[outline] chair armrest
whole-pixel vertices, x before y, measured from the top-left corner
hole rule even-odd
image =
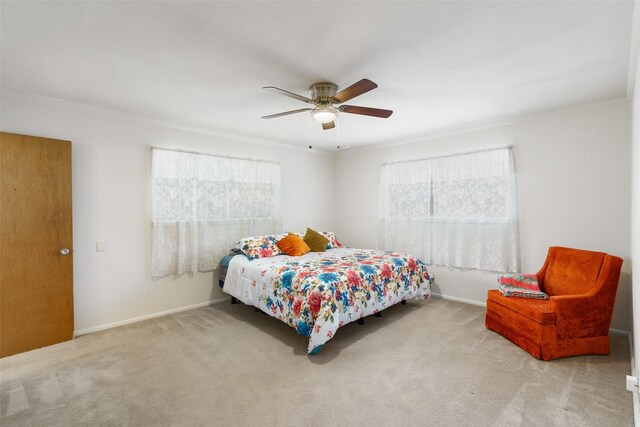
[[[589,293],[589,294],[554,296],[550,297],[551,307],[555,313],[556,317],[556,332],[559,339],[600,336],[604,336],[608,335],[609,328],[612,314],[612,307],[604,300],[598,297],[597,293]]]
[[[601,271],[594,287],[587,294],[550,296],[551,307],[556,315],[556,330],[558,338],[576,338],[594,336],[608,336],[615,300],[615,296],[622,263],[622,259],[607,255],[604,260]]]

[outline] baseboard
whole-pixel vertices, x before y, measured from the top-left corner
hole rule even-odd
[[[442,294],[433,292],[432,291],[431,295],[437,298],[441,298],[445,300],[449,300],[468,304],[477,306],[486,307],[486,303],[452,296]],[[630,332],[622,330],[610,328],[610,333],[615,335],[630,336]]]
[[[204,307],[230,300],[227,297],[223,298],[212,300],[187,306],[180,307],[160,312],[158,312],[121,321],[106,324],[74,331],[74,338],[83,335],[130,324],[146,320],[189,310]]]
[[[432,291],[431,295],[437,298],[442,298],[442,299],[454,301],[468,304],[477,306],[486,307],[486,303],[484,302],[480,302],[463,298],[456,297],[442,294],[433,292]]]
[[[610,333],[615,335],[630,336],[630,333],[631,332],[622,330],[610,328],[609,331]]]

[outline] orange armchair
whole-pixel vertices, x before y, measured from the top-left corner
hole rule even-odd
[[[609,354],[609,331],[622,262],[621,258],[603,253],[560,247],[551,247],[544,264],[536,275],[541,289],[550,296],[545,300],[503,296],[498,290],[490,290],[488,294],[485,326],[513,342],[538,359],[549,360],[570,356],[590,354]]]

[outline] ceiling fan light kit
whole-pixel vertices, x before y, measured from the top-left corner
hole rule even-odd
[[[377,84],[367,79],[363,79],[339,92],[336,84],[328,82],[321,82],[313,84],[309,87],[310,98],[305,97],[273,86],[267,86],[263,89],[272,89],[283,95],[308,103],[316,105],[312,108],[305,108],[264,116],[261,118],[269,119],[280,117],[305,111],[309,111],[314,119],[322,125],[323,130],[331,129],[335,127],[335,120],[339,112],[369,116],[381,118],[387,118],[394,112],[391,110],[387,110],[365,107],[346,105],[342,105],[337,107],[333,104],[341,104],[349,100],[376,88]]]
[[[312,116],[317,122],[325,124],[329,123],[335,120],[337,116],[336,112],[333,111],[329,108],[316,108],[311,111]]]

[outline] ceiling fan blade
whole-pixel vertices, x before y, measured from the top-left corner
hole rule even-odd
[[[312,108],[302,108],[304,109],[300,109],[274,114],[261,117],[264,119],[270,119],[284,116],[312,110]]]
[[[332,97],[333,101],[337,103],[342,103],[361,95],[378,87],[377,84],[367,79],[363,79],[342,90]]]
[[[322,124],[323,130],[328,130],[334,128],[335,128],[335,123],[334,121],[330,121],[332,122],[324,123]]]
[[[387,118],[392,115],[393,111],[389,110],[373,108],[357,106],[349,105],[344,105],[337,108],[342,112],[354,114],[364,115],[382,118]]]
[[[263,87],[263,89],[272,89],[277,91],[281,94],[301,101],[309,103],[313,103],[313,100],[309,98],[299,95],[295,93],[291,92],[272,86],[265,86],[267,87]]]

